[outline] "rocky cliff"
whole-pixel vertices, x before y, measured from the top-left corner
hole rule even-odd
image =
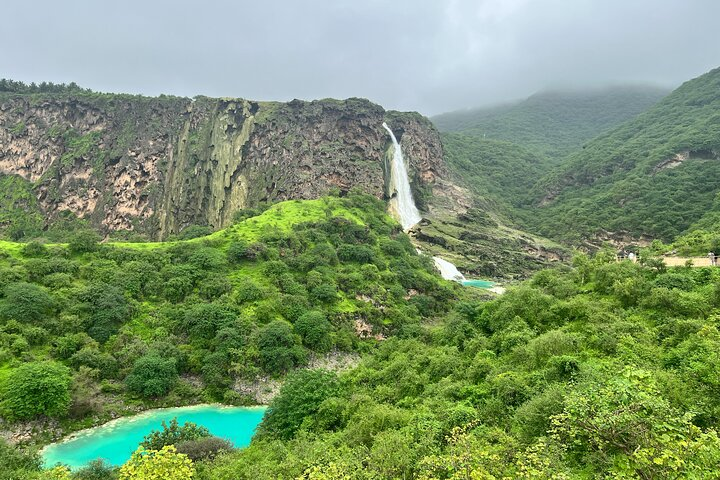
[[[87,93],[74,95],[31,95],[3,94],[0,98],[0,173],[25,179],[38,202],[32,202],[50,223],[67,211],[103,230],[133,230],[159,239],[193,224],[221,227],[230,223],[234,212],[267,201],[314,198],[332,191],[346,192],[354,186],[383,199],[392,195],[387,182],[387,157],[392,145],[381,123],[387,121],[401,143],[410,167],[412,188],[421,207],[438,178],[446,175],[439,135],[427,119],[416,113],[391,112],[364,99],[276,102],[257,102],[241,99],[146,97]]]

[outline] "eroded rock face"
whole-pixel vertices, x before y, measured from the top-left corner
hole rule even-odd
[[[438,180],[446,175],[439,135],[429,121],[417,113],[388,112],[364,99],[280,103],[227,99],[157,97],[153,98],[102,94],[25,96],[6,94],[0,98],[0,174],[17,175],[32,183],[43,212],[50,221],[63,211],[69,211],[104,230],[137,230],[159,239],[195,223],[219,228],[231,222],[234,211],[265,201],[316,198],[333,190],[345,192],[355,187],[381,198],[390,196],[386,178],[386,155],[391,143],[381,124],[386,121],[394,131],[409,162],[412,188],[420,206]]]

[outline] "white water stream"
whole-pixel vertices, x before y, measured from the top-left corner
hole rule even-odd
[[[401,223],[403,230],[407,231],[419,222],[422,218],[414,202],[410,186],[409,179],[401,147],[392,131],[387,124],[383,123],[382,125],[390,135],[394,148],[391,166],[391,181],[395,194],[390,200],[390,213]],[[448,261],[439,257],[432,257],[436,267],[444,279],[463,283],[467,278],[459,271],[455,265]],[[418,253],[422,252],[418,249]]]
[[[455,265],[450,262],[439,257],[433,257],[434,262],[436,267],[439,271],[441,275],[444,279],[459,282],[461,283],[466,280],[465,276],[459,271]]]
[[[394,150],[391,165],[391,183],[395,191],[395,195],[390,199],[390,209],[396,216],[400,222],[404,230],[407,231],[419,222],[422,218],[419,211],[415,205],[410,186],[407,170],[403,156],[401,147],[392,131],[385,122],[382,125],[388,132],[392,140]]]

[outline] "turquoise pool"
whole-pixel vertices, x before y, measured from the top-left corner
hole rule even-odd
[[[491,288],[495,286],[495,282],[484,280],[475,279],[473,280],[464,280],[460,283],[465,286],[470,286],[480,288]]]
[[[41,451],[45,466],[50,466],[61,463],[74,467],[81,467],[93,460],[102,458],[112,465],[120,465],[127,461],[140,442],[151,430],[160,429],[162,420],[168,422],[176,416],[180,424],[189,421],[207,427],[213,435],[229,439],[237,447],[243,447],[248,445],[257,426],[263,418],[266,407],[232,407],[217,405],[199,405],[195,406],[151,410],[134,416],[117,419],[95,428],[84,430],[72,435],[64,440],[47,446]]]

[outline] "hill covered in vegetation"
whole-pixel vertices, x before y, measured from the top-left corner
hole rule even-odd
[[[460,132],[479,138],[509,141],[551,157],[563,156],[599,134],[632,118],[646,110],[668,93],[665,89],[650,87],[639,87],[626,86],[584,91],[553,91],[539,92],[520,102],[500,106],[447,113],[433,117],[432,121],[441,132]]]
[[[591,236],[602,231],[671,240],[713,210],[715,197],[720,190],[720,176],[717,169],[720,155],[720,69],[715,69],[684,84],[645,113],[598,137],[567,158],[561,167],[538,183],[532,193],[537,207],[528,219],[534,232],[568,240]]]
[[[277,479],[424,479],[509,478],[545,479],[642,478],[718,478],[716,466],[720,458],[720,407],[716,374],[720,334],[715,320],[720,309],[720,274],[716,268],[675,268],[668,270],[648,256],[646,265],[616,261],[613,251],[602,251],[594,257],[576,256],[572,267],[544,271],[491,302],[466,297],[447,312],[437,311],[439,321],[412,322],[366,350],[366,356],[356,368],[339,374],[321,370],[299,370],[290,375],[269,409],[250,447],[187,464],[186,474],[175,478],[210,480]],[[33,478],[32,455],[5,448],[1,453],[15,461],[19,478]],[[74,479],[88,479],[92,469],[74,473]],[[116,478],[112,470],[102,466],[103,478]],[[184,460],[170,449],[163,456]]]
[[[619,478],[717,478],[716,463],[720,458],[715,371],[720,338],[714,318],[719,306],[717,269],[665,269],[659,264],[643,266],[627,262],[616,263],[613,252],[602,252],[593,258],[577,256],[572,269],[540,271],[532,280],[491,302],[459,302],[439,325],[427,325],[417,337],[388,339],[355,370],[325,379],[325,398],[292,400],[293,388],[316,379],[298,375],[272,405],[257,437],[248,449],[229,454],[202,468],[200,478],[223,480],[261,478],[347,479],[404,478],[433,479],[500,478],[564,479]]]
[[[254,393],[241,387],[259,378],[278,378],[331,352],[341,360],[372,349],[377,339],[395,335],[412,335],[422,324],[449,309],[459,287],[439,279],[430,258],[419,255],[397,223],[385,214],[385,203],[370,196],[352,193],[348,197],[278,203],[264,211],[246,211],[247,218],[209,236],[163,243],[101,243],[91,230],[78,231],[67,244],[0,242],[2,287],[0,302],[0,411],[4,429],[42,415],[60,419],[60,425],[43,429],[40,439],[143,407],[217,401],[232,404],[256,404]]]

